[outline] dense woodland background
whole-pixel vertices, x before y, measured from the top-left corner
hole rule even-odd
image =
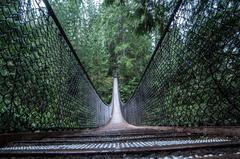
[[[137,115],[144,118],[137,122],[135,120],[132,124],[163,125],[176,125],[227,124],[234,124],[238,123],[239,103],[239,76],[235,73],[239,72],[239,26],[239,2],[232,0],[219,1],[215,0],[185,0],[182,5],[187,11],[181,15],[183,19],[178,21],[175,28],[171,28],[172,33],[166,39],[173,37],[175,41],[165,41],[163,48],[156,58],[159,58],[154,63],[146,78],[149,81],[142,81],[145,86],[141,86],[133,100],[135,102],[130,101],[126,106],[127,117],[131,117],[131,113],[142,112]],[[157,43],[164,33],[166,26],[171,14],[176,6],[177,0],[168,1],[156,0],[106,0],[101,3],[89,0],[75,1],[68,0],[63,2],[54,0],[52,3],[60,19],[90,76],[98,91],[105,101],[109,103],[111,96],[111,90],[112,76],[115,70],[120,80],[120,90],[122,99],[125,103],[130,97],[137,85]],[[174,72],[180,73],[174,76]],[[190,66],[185,68],[185,64]],[[208,113],[208,117],[203,116]]]
[[[157,0],[148,1],[144,0],[119,1],[107,0],[103,1],[89,0],[67,0],[65,1],[51,0],[51,3],[66,32],[78,54],[81,61],[85,67],[91,79],[95,85],[99,93],[103,98],[105,102],[109,103],[111,98],[112,80],[112,76],[115,70],[117,73],[120,80],[120,88],[122,100],[125,102],[133,92],[146,66],[158,40],[160,38],[167,21],[170,9],[173,9],[175,1],[159,3]]]

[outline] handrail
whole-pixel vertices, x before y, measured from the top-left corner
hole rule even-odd
[[[161,46],[163,41],[164,41],[166,35],[169,30],[170,27],[172,22],[173,22],[174,18],[182,3],[182,0],[178,0],[178,1],[174,9],[172,14],[171,15],[165,28],[162,35],[159,40],[150,59],[138,83],[128,101],[123,104],[125,104],[129,103],[136,93],[141,83],[141,82],[145,76],[147,72],[147,71],[151,64],[153,60],[157,53],[157,52]]]
[[[48,1],[49,0],[43,0],[44,4],[45,4],[47,9],[49,13],[53,19],[55,23],[58,28],[64,39],[68,45],[71,51],[76,59],[78,63],[81,67],[83,71],[86,76],[87,79],[90,83],[94,90],[98,96],[99,98],[104,104],[109,106],[109,104],[105,103],[105,102],[99,94],[97,90],[89,76],[85,69],[85,68],[82,64],[82,63],[79,58],[76,52],[67,36],[62,26],[59,21],[50,4]]]

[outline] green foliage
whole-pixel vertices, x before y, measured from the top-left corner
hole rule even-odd
[[[239,76],[240,72],[239,49],[239,19],[239,7],[233,15],[232,11],[237,2],[229,1],[233,4],[224,7],[225,1],[211,3],[205,0],[200,0],[197,6],[194,1],[186,0],[182,5],[191,5],[191,18],[188,22],[189,26],[197,24],[192,30],[182,30],[181,23],[176,26],[171,26],[171,31],[165,39],[161,48],[147,74],[148,85],[144,85],[143,97],[147,99],[141,106],[146,108],[142,114],[142,124],[155,125],[183,125],[187,126],[210,125],[233,125],[239,122],[240,96],[239,91],[240,83]],[[21,6],[20,1],[11,2],[9,8],[1,7],[0,24],[0,31],[5,34],[1,36],[0,47],[0,120],[1,130],[26,130],[38,128],[56,127],[60,125],[67,128],[78,127],[78,118],[90,118],[81,122],[83,126],[93,123],[96,112],[89,112],[87,108],[93,106],[85,101],[75,102],[75,99],[85,95],[85,84],[77,80],[74,68],[75,62],[63,64],[62,57],[68,57],[66,46],[55,46],[51,41],[60,38],[52,27],[46,32],[40,32],[38,28],[45,28],[44,23],[51,23],[52,19],[31,21],[26,25],[21,21],[25,18],[23,14],[19,14]],[[117,74],[120,81],[120,91],[123,102],[127,101],[134,91],[156,44],[161,36],[177,1],[131,0],[106,0],[101,5],[93,0],[51,0],[51,4],[79,57],[100,95],[106,103],[110,103],[112,88],[112,75]],[[69,86],[59,89],[58,85],[75,84],[80,91],[72,93]],[[69,100],[59,98],[63,96],[58,91],[70,93]],[[61,117],[64,107],[71,116]],[[213,7],[218,7],[218,12],[213,14]],[[32,13],[31,16],[36,18],[40,13]],[[57,76],[54,72],[61,72],[61,77]],[[72,108],[68,110],[64,104],[68,102],[68,106]],[[49,34],[54,35],[53,39],[49,39]],[[62,67],[51,67],[54,60],[54,65]],[[6,5],[4,0],[0,4]],[[58,48],[53,51],[49,48]],[[32,34],[26,35],[29,31]]]
[[[135,111],[142,116],[135,115],[136,119],[130,119],[132,124],[151,125],[198,126],[203,125],[239,125],[240,121],[240,105],[239,100],[240,94],[239,90],[240,86],[239,72],[240,68],[239,48],[239,22],[239,3],[226,1],[210,2],[203,3],[201,0],[198,5],[190,4],[193,6],[188,11],[193,13],[189,14],[185,17],[189,18],[187,25],[184,22],[173,25],[170,31],[165,38],[160,49],[154,58],[140,87],[137,91],[138,94],[132,99],[137,103],[129,103],[125,106],[126,112],[130,112],[130,109],[139,109]],[[188,3],[183,4],[183,8],[190,3],[194,3],[191,1]]]
[[[47,35],[43,33],[41,37],[37,36],[35,38],[34,34],[37,34],[37,27],[41,27],[43,25],[38,23],[27,25],[22,24],[23,18],[22,16],[16,17],[13,22],[10,20],[7,22],[5,17],[9,16],[10,17],[15,10],[16,6],[20,7],[20,3],[16,2],[14,3],[10,3],[10,12],[6,8],[4,16],[0,18],[5,22],[0,27],[2,33],[4,33],[5,39],[2,39],[0,43],[4,48],[1,52],[0,70],[1,74],[1,85],[0,89],[1,93],[0,98],[0,119],[1,131],[6,130],[22,130],[33,129],[37,126],[49,123],[54,124],[55,117],[51,115],[55,110],[53,98],[50,98],[54,95],[55,81],[47,80],[37,81],[37,79],[41,79],[41,73],[45,73],[48,72],[49,77],[52,76],[52,70],[46,70],[46,65],[48,65],[51,59],[45,60],[45,62],[41,61],[44,57],[38,55],[36,48],[37,43],[46,40]],[[31,29],[32,29],[34,35],[27,37],[29,40],[17,39],[18,36],[24,36],[23,33]],[[46,108],[46,100],[53,104]],[[49,109],[43,114],[40,109]],[[32,62],[33,67],[29,67],[30,61]],[[32,43],[33,38],[36,42],[36,43]],[[13,40],[18,40],[16,44]],[[24,73],[28,71],[28,74]]]
[[[109,118],[105,114],[110,108],[105,106],[96,98],[90,100],[90,97],[96,95],[94,90],[88,82],[82,69],[70,50],[65,40],[59,31],[54,21],[47,13],[44,9],[40,9],[39,6],[30,6],[26,7],[26,3],[21,3],[21,1],[8,1],[0,5],[0,23],[0,42],[1,46],[0,51],[0,132],[19,131],[23,131],[63,128],[72,128],[95,127],[103,124]]]
[[[116,71],[121,82],[121,93],[123,101],[127,100],[135,88],[138,82],[152,51],[152,37],[149,35],[138,35],[132,30],[135,30],[135,24],[129,16],[129,12],[131,12],[131,6],[127,5],[118,5],[124,1],[117,2],[109,1],[100,5],[93,4],[93,1],[84,1],[79,5],[72,5],[70,1],[58,2],[52,1],[53,7],[73,44],[78,53],[79,57],[86,69],[98,92],[103,98],[105,102],[109,103],[111,99],[112,85],[112,76]],[[67,6],[71,6],[71,10],[70,12]],[[75,32],[72,31],[73,28],[76,28]],[[70,4],[63,5],[68,2]]]
[[[239,70],[238,60],[236,60],[235,55],[230,59],[216,54],[230,54],[236,51],[236,47],[224,48],[222,41],[226,41],[226,39],[236,39],[237,30],[227,30],[228,26],[238,26],[237,15],[232,15],[230,6],[229,11],[220,10],[217,15],[207,17],[203,24],[199,19],[199,25],[193,31],[205,38],[196,37],[190,30],[188,35],[183,35],[181,27],[171,28],[171,30],[174,34],[175,40],[166,38],[165,45],[159,56],[161,62],[155,62],[162,65],[152,66],[147,79],[154,79],[159,72],[166,72],[156,80],[149,80],[150,85],[145,86],[145,90],[152,90],[154,98],[144,104],[148,107],[143,115],[145,119],[143,124],[154,125],[181,125],[196,126],[204,123],[208,125],[222,124],[230,123],[234,124],[236,121],[228,115],[230,104],[233,107],[238,107],[239,103],[232,103],[232,101],[239,101],[239,97],[236,87],[239,83],[236,79],[235,75],[231,73],[235,70]],[[116,71],[120,80],[120,91],[123,102],[127,101],[135,89],[145,68],[147,62],[155,45],[162,34],[177,1],[129,0],[131,1],[109,0],[105,0],[103,4],[95,8],[96,14],[88,14],[87,19],[82,18],[82,21],[88,21],[78,28],[85,28],[80,37],[81,43],[76,47],[79,52],[79,56],[93,81],[98,91],[105,101],[110,101],[111,95],[111,77]],[[197,23],[195,20],[197,16],[212,14],[211,9],[217,6],[221,9],[225,2],[220,2],[216,4],[203,0],[197,2],[185,0],[183,5],[191,5],[190,10],[192,10],[192,19],[190,19],[189,24]],[[205,59],[209,59],[208,53],[203,51],[210,47],[214,52],[210,63],[206,63]],[[174,81],[170,78],[174,73],[182,69],[182,73]],[[192,69],[188,69],[184,68],[184,61],[192,61]],[[160,91],[163,83],[168,83],[168,88],[164,92]],[[214,22],[223,19],[221,27]],[[220,62],[222,67],[229,66],[228,70],[219,67]],[[88,13],[93,8],[89,2],[89,8]],[[216,91],[216,84],[222,89]],[[221,74],[229,74],[225,76],[221,79]],[[229,94],[223,94],[220,92],[232,92]],[[212,70],[217,71],[213,74],[209,73]],[[235,111],[231,114],[236,114],[237,110],[233,109]],[[101,55],[96,55],[101,50]],[[235,41],[235,46],[237,46],[237,41]],[[191,47],[191,51],[187,49]],[[162,98],[162,102],[158,101]],[[229,60],[232,61],[230,65]],[[206,72],[201,71],[205,69]]]

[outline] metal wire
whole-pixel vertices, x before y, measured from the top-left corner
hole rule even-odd
[[[180,6],[177,4],[178,9],[174,18],[169,20],[170,24],[169,28],[165,29],[165,36],[160,40],[159,47],[153,56],[140,82],[133,95],[128,102],[122,105],[122,111],[125,118],[129,123],[137,125],[151,125],[176,126],[181,125],[185,126],[234,125],[240,125],[240,53],[239,49],[240,43],[239,25],[240,9],[240,2],[228,0],[218,1],[219,0],[204,1],[198,0],[192,1],[184,0]]]
[[[0,132],[52,129],[87,128],[103,126],[110,118],[112,108],[103,103],[88,77],[75,52],[65,34],[61,26],[47,1],[37,0],[4,0],[0,2],[0,97]]]

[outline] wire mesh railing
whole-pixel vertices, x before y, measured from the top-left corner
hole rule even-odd
[[[0,97],[0,132],[21,131],[52,129],[89,128],[102,126],[110,119],[112,107],[104,104],[94,88],[76,54],[51,8],[46,0],[4,0],[0,2]]]
[[[122,105],[122,111],[125,118],[129,123],[136,125],[151,125],[174,126],[205,126],[240,125],[240,49],[240,34],[239,29],[240,5],[239,1],[229,0],[220,1],[216,0],[205,1],[199,0],[190,1],[186,0],[176,2],[176,6],[172,13],[173,18],[170,17],[169,24],[165,29],[165,34],[161,38],[154,54],[140,82],[133,95],[128,102]]]

